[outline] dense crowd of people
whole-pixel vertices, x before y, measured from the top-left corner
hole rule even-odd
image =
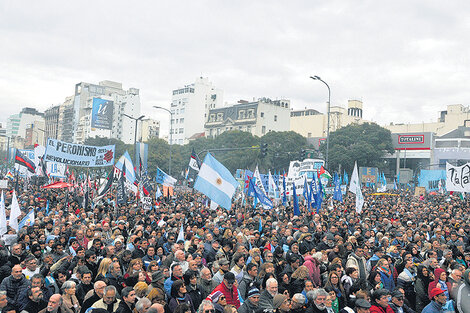
[[[31,184],[20,191],[17,197],[24,214],[35,209],[35,224],[20,229],[15,240],[15,231],[11,229],[1,242],[0,255],[0,306],[2,313],[193,313],[252,312],[333,313],[399,313],[470,312],[470,235],[469,202],[455,195],[437,195],[416,197],[409,191],[402,190],[395,195],[374,196],[364,188],[366,206],[361,214],[356,213],[354,195],[345,196],[344,203],[325,200],[321,210],[311,212],[301,204],[301,215],[294,215],[292,206],[280,204],[270,211],[234,200],[231,210],[210,210],[203,195],[189,191],[179,191],[170,199],[158,199],[152,209],[144,210],[134,195],[129,195],[128,204],[116,208],[113,193],[83,209],[83,193],[77,190],[45,190]],[[12,199],[12,192],[5,190],[6,216]]]

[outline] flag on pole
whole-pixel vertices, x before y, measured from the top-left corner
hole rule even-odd
[[[157,199],[163,195],[159,186],[157,184],[157,188],[156,192],[155,197]]]
[[[47,200],[45,211],[46,211],[46,216],[50,215],[49,214],[49,200]],[[68,192],[67,193],[68,195]]]
[[[360,190],[360,185],[358,173],[357,162],[355,162],[354,168],[352,173],[349,187],[349,191],[355,194],[356,194],[357,188],[358,185]]]
[[[193,147],[192,152],[190,158],[189,164],[188,166],[194,170],[194,171],[199,172],[201,165],[202,162],[201,162]]]
[[[299,208],[298,197],[296,192],[295,183],[294,181],[293,184],[293,203],[294,215],[296,216],[300,216],[301,214]]]
[[[341,202],[343,201],[342,196],[340,180],[337,173],[335,173],[334,182],[334,190],[333,199]]]
[[[24,227],[26,226],[26,227],[34,225],[35,221],[35,218],[34,209],[33,209],[19,222],[18,226],[18,230],[20,230]]]
[[[111,189],[114,179],[114,167],[110,172],[107,177],[107,179],[100,187],[98,191],[97,199],[98,199],[106,195]]]
[[[321,205],[323,201],[323,190],[322,185],[318,176],[314,174],[310,185],[310,193],[312,194],[311,198],[312,198],[314,202],[314,206],[316,209],[317,213],[318,213],[321,207]]]
[[[266,194],[266,190],[263,185],[262,181],[258,168],[258,166],[257,165],[254,173],[253,176],[255,179],[255,183],[261,191],[265,194]]]
[[[320,175],[318,176],[323,177],[329,180],[333,178],[332,177],[330,173],[322,166],[321,165],[320,171]]]
[[[364,203],[364,200],[361,189],[361,185],[359,184],[360,185],[356,185],[356,193],[355,191],[356,197],[356,212],[359,214],[361,214]]]
[[[259,217],[259,225],[258,230],[260,234],[262,233],[262,229],[263,229],[261,217]]]
[[[218,161],[209,153],[207,153],[194,185],[194,189],[198,190],[227,210],[231,210],[231,200],[235,191],[239,184],[232,175],[229,170]]]
[[[33,162],[28,158],[21,153],[18,149],[16,149],[15,162],[15,163],[25,167],[27,168],[27,170],[33,174],[35,173],[35,169],[36,169],[34,162]]]
[[[18,219],[21,214],[20,206],[19,205],[16,194],[16,191],[13,191],[12,203],[11,206],[10,213],[9,226],[13,229],[18,233],[19,227],[18,223]]]
[[[285,171],[283,177],[283,183],[282,181],[283,187],[283,205],[286,206],[287,202],[287,191],[285,177]]]
[[[347,185],[349,184],[349,180],[348,175],[344,169],[343,180],[344,184]]]
[[[127,202],[127,197],[124,184],[125,176],[126,171],[122,171],[122,173],[117,186],[116,197],[116,203],[119,205],[123,204]],[[126,164],[125,166],[126,161],[124,161],[123,166],[123,168],[126,168]]]
[[[7,233],[7,226],[6,213],[5,206],[4,195],[3,190],[1,194],[0,205],[0,237]]]
[[[255,184],[255,178],[250,179],[250,185],[249,190],[253,192],[255,200],[259,200],[259,201],[265,209],[272,209],[273,207],[273,203],[266,194],[261,191],[259,187]],[[256,207],[256,203],[255,201],[254,207]]]
[[[398,181],[394,180],[394,190],[398,190],[397,182]]]
[[[9,170],[5,176],[5,178],[12,180],[14,180],[14,176],[10,170]]]
[[[304,179],[304,183],[303,196],[305,201],[307,201],[309,197],[308,185],[307,181],[307,177],[305,174]]]
[[[135,159],[137,164],[138,162],[139,166],[139,170],[138,174],[142,176],[142,171],[146,171],[147,170],[148,156],[148,144],[140,142],[136,142],[136,151]]]
[[[119,171],[123,171],[123,167],[125,170],[125,177],[129,182],[133,184],[136,180],[136,175],[132,161],[128,152],[127,150],[121,157],[115,165],[115,168],[119,170]]]
[[[175,184],[177,180],[171,176],[167,174],[159,168],[157,166],[156,182],[168,187],[174,187]]]
[[[279,199],[279,192],[278,188],[270,171],[269,170],[268,183],[268,196],[275,199]]]

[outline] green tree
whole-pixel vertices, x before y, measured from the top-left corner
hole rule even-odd
[[[271,131],[261,137],[260,142],[268,144],[268,154],[262,161],[260,165],[264,171],[271,170],[287,170],[289,166],[290,161],[301,159],[301,151],[308,147],[306,138],[294,131],[282,132]]]
[[[330,133],[329,152],[329,164],[328,166],[330,171],[337,170],[340,166],[348,172],[352,172],[355,161],[357,161],[358,166],[363,166],[383,168],[384,164],[383,157],[388,153],[393,153],[394,149],[392,143],[391,132],[388,130],[374,123],[365,123],[363,124],[351,124],[345,127],[340,128],[334,132]],[[324,156],[326,152],[326,144],[322,144],[320,149]]]

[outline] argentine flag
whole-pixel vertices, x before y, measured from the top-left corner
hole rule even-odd
[[[34,225],[35,221],[35,217],[34,210],[33,208],[19,223],[18,226],[18,230],[19,230],[25,226],[30,226]]]
[[[231,174],[230,171],[219,162],[209,153],[208,153],[205,158],[201,167],[195,183],[194,188],[204,194],[225,209],[230,210],[231,208],[231,200],[234,193],[239,184]]]

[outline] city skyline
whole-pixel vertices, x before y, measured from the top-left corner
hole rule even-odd
[[[285,4],[260,1],[255,3],[248,2],[224,3],[212,1],[168,3],[141,2],[130,7],[122,1],[83,4],[49,1],[44,3],[26,2],[10,2],[1,4],[0,34],[6,47],[0,51],[0,122],[5,123],[8,116],[18,112],[24,107],[34,107],[41,111],[63,102],[65,97],[73,95],[74,85],[82,81],[94,83],[104,80],[120,81],[127,88],[135,87],[141,89],[142,109],[148,117],[162,121],[162,134],[168,133],[168,115],[151,107],[155,105],[169,108],[172,90],[193,82],[196,77],[203,76],[224,91],[224,103],[233,104],[240,99],[251,100],[255,98],[290,99],[294,110],[309,107],[326,114],[327,89],[322,84],[310,79],[311,74],[320,76],[331,86],[333,106],[346,106],[348,99],[362,100],[364,104],[364,118],[381,124],[437,121],[439,111],[445,110],[448,104],[467,104],[470,93],[466,88],[466,82],[470,76],[468,69],[468,45],[459,38],[469,30],[465,1],[445,5],[402,1],[384,4],[367,1],[351,3],[340,1],[317,4],[307,1]]]

